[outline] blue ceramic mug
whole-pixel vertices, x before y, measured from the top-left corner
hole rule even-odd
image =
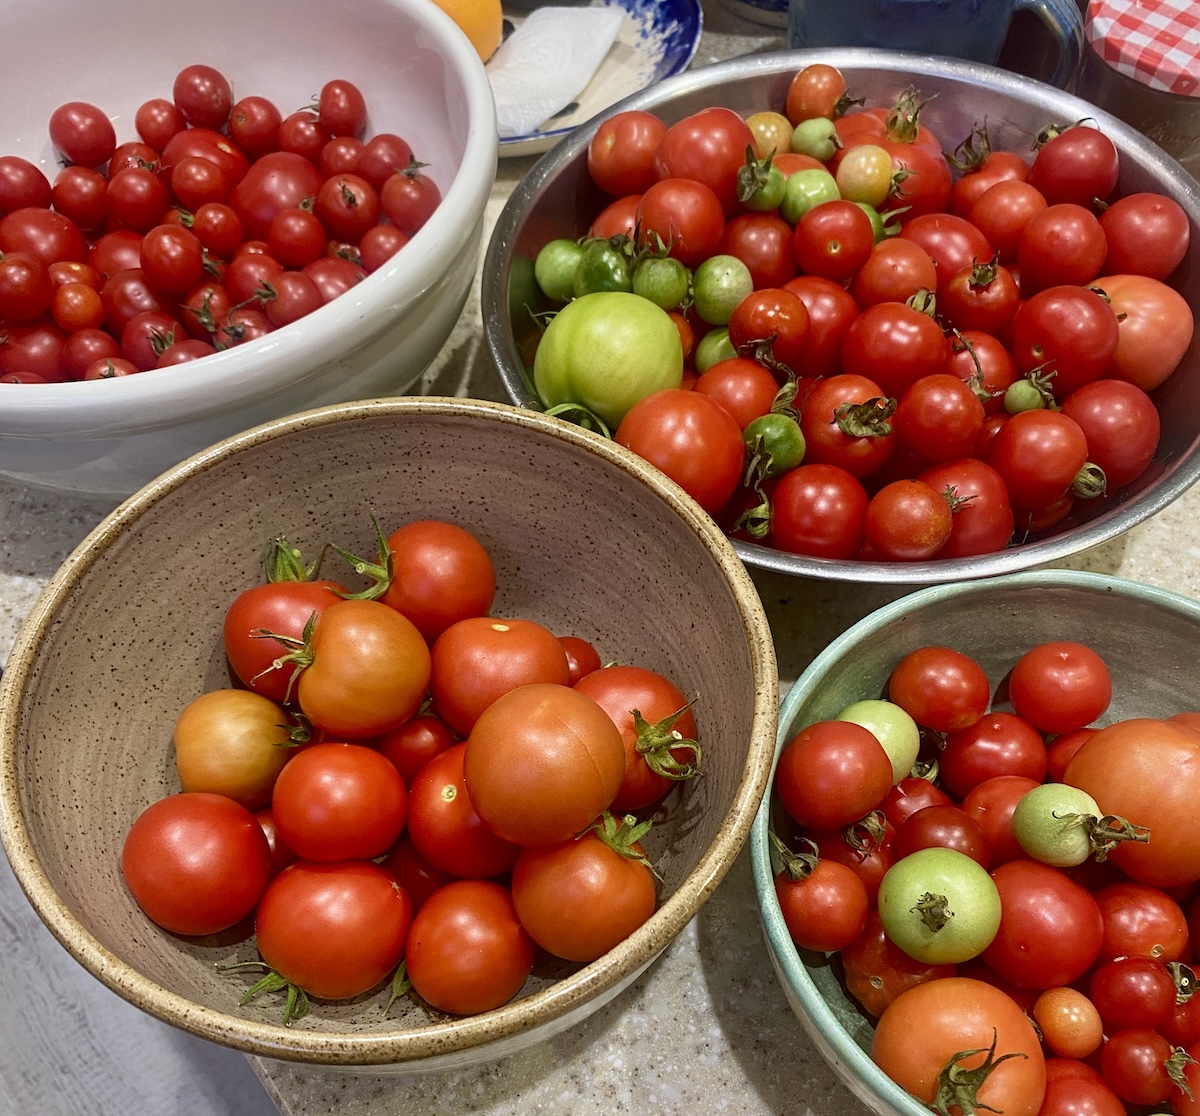
[[[994,64],[1006,39],[1014,12],[1025,9],[1034,12],[1048,28],[1058,46],[1059,56],[1051,82],[1065,88],[1080,61],[1084,39],[1082,17],[1075,0],[790,0],[788,22],[789,44],[794,48],[853,46],[912,51]]]

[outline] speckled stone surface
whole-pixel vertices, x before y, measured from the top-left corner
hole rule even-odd
[[[334,1112],[354,1116],[482,1116],[737,1113],[746,1116],[866,1116],[868,1110],[837,1082],[794,1018],[775,979],[759,927],[748,855],[743,851],[714,895],[653,966],[622,995],[577,1026],[528,1051],[474,1068],[428,1076],[349,1075],[236,1054],[175,1031],[116,998],[65,953],[40,924],[5,867],[0,876],[0,1008],[6,1013],[0,1055],[0,1111],[59,1116],[169,1111],[176,1116],[315,1116]],[[0,660],[6,657],[16,631],[45,582],[105,510],[41,495],[0,481]],[[787,686],[826,642],[869,611],[904,592],[900,587],[842,586],[755,572],[754,578],[774,631],[781,682]],[[1121,538],[1062,564],[1113,573],[1200,597],[1200,492],[1194,491]],[[458,328],[416,391],[503,399],[501,385],[483,357],[477,282]],[[694,65],[779,45],[779,33],[754,27],[706,1],[706,32]],[[488,214],[489,228],[509,191],[534,160],[503,162]]]

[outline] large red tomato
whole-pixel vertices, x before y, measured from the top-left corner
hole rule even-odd
[[[1171,887],[1200,880],[1200,820],[1194,806],[1200,787],[1200,736],[1180,723],[1149,718],[1133,718],[1106,727],[1087,739],[1066,767],[1064,781],[1091,794],[1106,815],[1114,815],[1150,832],[1147,841],[1122,841],[1109,854],[1109,859],[1132,879],[1159,887]]]
[[[1046,1083],[1045,1061],[1034,1025],[1016,1003],[1001,989],[972,978],[950,977],[923,982],[899,995],[885,1010],[876,1025],[870,1056],[886,1074],[919,1100],[930,1105],[935,1099],[940,1074],[954,1061],[964,1070],[976,1068],[991,1060],[992,1068],[976,1092],[976,1104],[1012,1116],[1038,1116]]]

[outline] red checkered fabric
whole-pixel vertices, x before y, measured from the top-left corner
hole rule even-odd
[[[1154,89],[1187,96],[1200,96],[1200,3],[1195,0],[1091,0],[1087,8],[1086,35],[1093,49],[1114,69]]]

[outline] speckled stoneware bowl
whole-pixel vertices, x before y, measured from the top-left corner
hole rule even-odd
[[[564,422],[501,404],[468,400],[409,398],[332,406],[273,422],[224,441],[169,471],[124,503],[86,538],[51,580],[18,637],[0,687],[0,836],[21,886],[52,933],[91,973],[140,1009],[203,1038],[268,1057],[343,1067],[370,1066],[407,1073],[446,1069],[511,1053],[572,1025],[617,995],[651,963],[705,902],[745,842],[769,774],[777,721],[778,677],[770,631],[756,591],[731,546],[692,500],[633,455]],[[253,939],[182,940],[156,928],[141,914],[123,885],[117,864],[126,829],[145,805],[178,788],[170,743],[174,720],[187,700],[229,682],[219,634],[224,609],[239,591],[259,579],[264,544],[281,533],[312,558],[331,539],[355,553],[373,553],[372,511],[388,526],[430,516],[450,519],[475,532],[493,556],[499,588],[492,615],[520,615],[593,640],[602,653],[666,672],[697,702],[706,776],[671,792],[648,839],[648,852],[662,876],[660,908],[618,948],[584,968],[541,959],[519,999],[496,1011],[464,1019],[434,1018],[405,998],[384,1018],[385,989],[347,1003],[313,1002],[311,1015],[285,1029],[278,996],[236,1006],[248,980],[214,966],[257,957]]]
[[[833,716],[858,698],[882,696],[891,668],[905,653],[926,644],[948,645],[972,655],[986,671],[994,689],[1022,652],[1039,642],[1065,638],[1087,643],[1106,659],[1113,676],[1113,700],[1100,724],[1134,716],[1163,716],[1196,706],[1200,683],[1195,651],[1200,638],[1200,601],[1124,579],[1068,570],[1045,570],[922,589],[873,612],[827,646],[791,688],[781,705],[777,749],[808,724]],[[929,1109],[890,1081],[868,1058],[873,1024],[844,992],[824,955],[796,950],[785,926],[774,889],[768,834],[780,808],[769,787],[751,831],[751,858],[761,919],[768,950],[786,996],[809,1036],[846,1086],[873,1112],[886,1116],[928,1116]]]
[[[554,237],[580,237],[607,201],[587,173],[587,146],[604,116],[628,109],[646,109],[670,124],[713,104],[745,114],[782,107],[791,77],[808,63],[835,64],[845,74],[850,92],[871,105],[891,104],[907,86],[916,86],[924,102],[922,117],[950,151],[985,121],[994,148],[1028,152],[1033,138],[1049,123],[1092,118],[1120,147],[1120,195],[1146,190],[1168,194],[1186,210],[1191,226],[1190,249],[1170,282],[1194,305],[1200,294],[1200,186],[1174,159],[1122,121],[1055,87],[992,67],[953,59],[867,48],[760,53],[690,70],[620,102],[575,131],[540,159],[511,194],[489,239],[482,275],[482,306],[487,343],[510,398],[521,405],[541,409],[530,375],[539,329],[527,308],[546,309],[533,277],[533,261],[539,248]],[[1067,521],[1021,544],[991,554],[911,563],[847,561],[793,554],[756,543],[737,541],[734,548],[749,565],[787,575],[873,584],[923,585],[1005,574],[1054,562],[1109,541],[1172,503],[1200,477],[1200,331],[1177,372],[1152,393],[1162,417],[1162,435],[1156,456],[1142,476],[1104,500],[1079,503]]]

